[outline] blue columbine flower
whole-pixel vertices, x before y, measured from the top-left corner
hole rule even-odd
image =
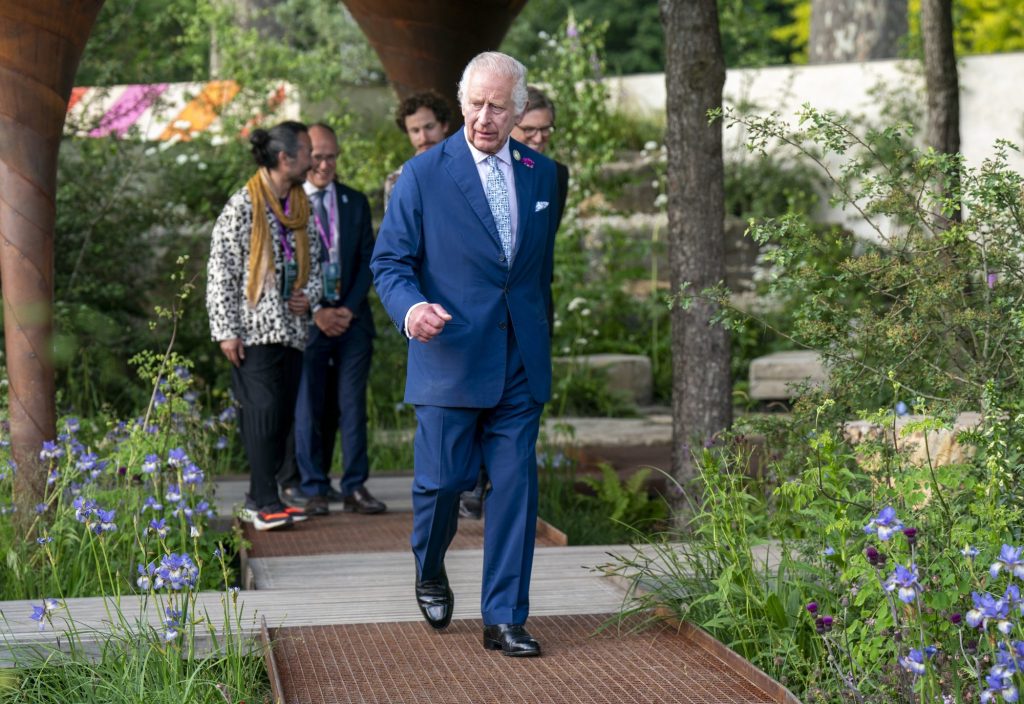
[[[160,458],[155,454],[147,454],[144,460],[141,468],[144,473],[151,474],[157,471],[160,466]]]
[[[234,421],[237,416],[237,409],[233,406],[229,406],[222,410],[218,417],[218,420],[223,423],[229,423]]]
[[[190,460],[183,448],[172,448],[168,454],[168,464],[174,467],[182,467]]]
[[[913,673],[914,676],[917,677],[925,674],[926,670],[925,662],[925,655],[921,650],[915,649],[911,649],[907,656],[901,657],[899,661],[902,667],[906,670]]]
[[[44,537],[40,537],[36,539],[37,543],[40,545],[44,545],[53,542],[53,538],[48,536]]]
[[[75,510],[75,517],[77,521],[84,523],[89,519],[92,514],[97,508],[97,503],[93,500],[78,496],[73,502],[73,506]]]
[[[870,534],[877,534],[878,538],[883,541],[889,540],[891,536],[898,532],[903,530],[904,526],[897,516],[894,508],[887,506],[881,510],[877,517],[871,520],[864,528],[864,532]]]
[[[1001,695],[1002,699],[1006,702],[1012,703],[1018,701],[1018,691],[1011,677],[1004,677],[998,672],[990,672],[986,679],[987,689],[981,693],[979,699],[984,704],[994,702],[996,695]]]
[[[902,565],[897,565],[894,571],[884,584],[886,591],[891,592],[898,589],[898,598],[905,603],[912,603],[920,592],[923,591],[917,576],[917,566],[912,564],[909,570]]]
[[[158,502],[154,496],[150,496],[143,502],[143,511],[152,509],[155,513],[163,510],[163,505]]]
[[[1004,621],[1008,623],[1009,605],[1004,598],[997,598],[988,593],[979,594],[978,592],[972,592],[972,599],[975,607],[968,611],[965,617],[969,626],[973,628],[984,628],[993,620],[1000,624]]]
[[[45,626],[44,621],[49,622],[52,612],[59,608],[61,604],[57,599],[49,598],[45,598],[42,606],[33,606],[33,611],[29,618],[38,622],[40,631],[44,630]]]
[[[187,380],[191,378],[191,375],[187,367],[180,365],[176,365],[174,368],[174,372],[177,377],[182,380]]]
[[[968,544],[961,550],[961,554],[966,558],[972,561],[981,551],[977,548],[973,547]]]
[[[78,418],[74,417],[70,417],[65,419],[65,431],[70,434],[73,434],[79,431],[80,427],[80,423]]]
[[[900,401],[895,404],[894,411],[897,416],[905,416],[909,414],[909,409],[906,403],[902,401]]]
[[[35,512],[38,514],[42,514],[47,510],[48,506],[46,503],[40,503],[35,506]]]
[[[182,500],[182,494],[177,484],[170,484],[165,494],[165,500],[170,503],[176,503]]]
[[[195,464],[190,462],[182,469],[182,480],[185,485],[201,485],[204,479],[204,473]]]
[[[1024,547],[1013,547],[1003,543],[998,559],[991,566],[989,571],[992,578],[996,578],[1000,571],[1004,567],[1016,577],[1024,579],[1024,562],[1021,558]]]
[[[225,435],[220,435],[217,439],[213,447],[217,450],[225,450],[228,446],[228,439]]]
[[[40,460],[45,460],[58,459],[64,456],[65,452],[63,448],[58,445],[55,441],[44,441],[39,456]]]
[[[47,477],[47,485],[52,486],[58,480],[60,475],[57,469],[51,469]]]
[[[153,532],[160,538],[166,538],[169,531],[165,519],[160,519],[158,520],[154,519],[150,521],[148,528],[148,532]]]
[[[139,576],[136,583],[140,590],[147,591],[153,586],[152,578],[156,569],[154,562],[150,562],[148,565],[138,564],[137,569]]]
[[[81,472],[88,472],[94,469],[98,462],[98,456],[94,453],[82,453],[79,457],[76,463],[76,469]]]
[[[115,531],[117,527],[114,521],[116,511],[112,510],[108,511],[97,508],[93,515],[95,520],[86,524],[97,536],[102,534]]]
[[[161,558],[160,564],[156,569],[154,587],[158,589],[168,586],[171,590],[178,591],[186,587],[190,588],[194,586],[198,578],[198,569],[187,553],[178,554],[172,553]]]

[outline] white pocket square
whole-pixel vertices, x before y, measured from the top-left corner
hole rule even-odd
[[[549,202],[545,201],[538,201],[535,205],[535,213],[545,209],[549,206]]]

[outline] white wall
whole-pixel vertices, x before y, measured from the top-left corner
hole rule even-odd
[[[794,122],[796,114],[805,103],[821,109],[864,116],[876,124],[884,120],[880,112],[885,104],[871,95],[871,88],[884,83],[889,91],[912,91],[924,110],[923,78],[919,63],[904,61],[874,61],[876,62],[728,70],[724,92],[726,106],[741,102],[757,106],[759,112],[779,112],[782,118]],[[969,165],[977,166],[992,154],[996,139],[1004,139],[1024,147],[1024,52],[962,58],[959,65],[959,81],[961,89],[961,149]],[[615,107],[629,114],[664,120],[666,100],[664,74],[645,74],[608,79]],[[844,224],[863,236],[874,238],[875,233],[851,213],[838,211],[824,204],[819,216],[825,220]],[[1024,172],[1024,155],[1012,152],[1008,163],[1019,172]],[[726,135],[728,146],[742,140],[742,134],[734,130]]]

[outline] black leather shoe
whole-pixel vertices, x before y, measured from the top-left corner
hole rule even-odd
[[[529,633],[524,626],[516,624],[497,624],[484,627],[483,636],[483,645],[486,650],[501,650],[504,655],[512,657],[529,657],[541,655],[541,646]]]
[[[344,503],[345,497],[341,492],[337,490],[330,486],[325,496],[330,503]]]
[[[442,629],[448,626],[452,618],[454,602],[454,596],[449,584],[447,576],[443,566],[438,579],[428,580],[421,580],[417,579],[415,588],[417,603],[422,614],[429,625],[436,629]]]
[[[344,510],[351,511],[362,514],[376,514],[386,511],[386,505],[373,497],[365,487],[358,487],[351,495],[344,497]]]
[[[482,504],[480,497],[476,496],[474,492],[465,492],[460,496],[459,513],[459,517],[476,520],[480,520],[482,516]]]

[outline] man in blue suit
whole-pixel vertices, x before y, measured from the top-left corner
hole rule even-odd
[[[490,51],[472,59],[459,84],[459,99],[466,126],[441,144],[406,163],[381,226],[371,263],[378,294],[395,325],[410,338],[405,401],[416,406],[413,550],[417,569],[416,598],[428,624],[441,629],[450,623],[454,599],[444,568],[444,555],[456,531],[460,492],[473,488],[482,460],[493,485],[487,497],[481,603],[484,647],[512,656],[539,656],[540,644],[526,631],[537,512],[536,444],[542,407],[551,395],[551,372],[548,319],[558,201],[554,162],[508,137],[528,102],[524,66],[510,56]]]
[[[308,514],[327,515],[329,501],[341,501],[345,510],[366,514],[380,513],[387,508],[364,487],[369,473],[366,396],[375,330],[368,297],[372,277],[368,264],[373,248],[370,207],[365,195],[336,180],[338,144],[334,130],[324,124],[310,126],[313,165],[304,184],[321,246],[323,298],[314,317],[304,355],[302,377],[296,406],[295,425],[295,457],[301,477],[300,491],[306,499],[305,507]],[[340,427],[344,469],[339,492],[331,487],[329,477],[333,457],[334,435]]]

